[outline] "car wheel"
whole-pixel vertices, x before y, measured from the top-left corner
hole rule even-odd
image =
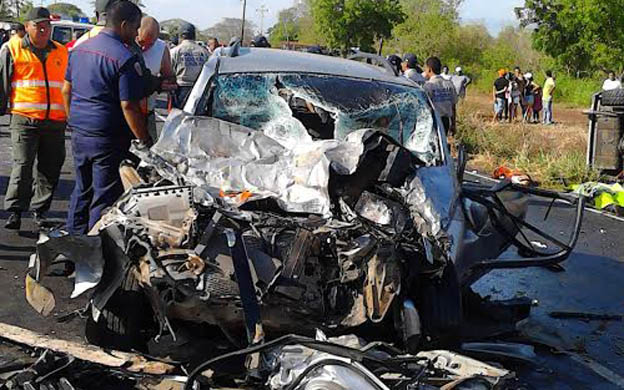
[[[115,292],[102,310],[97,323],[89,314],[85,330],[85,335],[88,342],[103,347],[126,351],[136,350],[143,352],[147,352],[147,343],[150,338],[149,334],[153,324],[153,317],[150,304],[141,287],[132,269],[129,269],[124,278],[121,285]]]
[[[604,106],[624,106],[624,88],[620,88],[616,89],[602,92],[601,105]]]
[[[457,343],[463,318],[462,314],[461,291],[456,271],[453,263],[449,261],[444,270],[441,277],[432,279],[426,278],[422,280],[417,300],[418,304],[418,310],[421,317],[424,333],[432,340],[434,345],[449,346]]]

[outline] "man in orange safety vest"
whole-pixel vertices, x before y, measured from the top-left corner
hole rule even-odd
[[[10,129],[11,133],[13,166],[4,202],[9,215],[5,228],[19,230],[21,226],[21,215],[32,207],[35,219],[39,223],[49,209],[65,158],[65,134],[66,116],[61,92],[68,60],[68,52],[64,46],[51,40],[50,12],[45,7],[34,7],[28,12],[26,26],[27,35],[20,39],[13,39],[0,50],[0,114],[11,113]],[[36,161],[36,172],[32,172]]]

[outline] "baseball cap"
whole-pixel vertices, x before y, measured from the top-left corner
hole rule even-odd
[[[455,72],[460,73],[458,72],[462,72],[462,68],[459,66],[455,68]]]
[[[48,9],[44,7],[32,7],[34,8],[30,9],[25,18],[26,21],[31,21],[36,23],[44,21],[49,21],[50,19],[50,13]]]
[[[184,34],[191,35],[195,34],[196,31],[194,25],[193,25],[189,23],[183,23],[180,27],[180,34]]]
[[[403,58],[403,62],[406,62],[409,68],[416,68],[416,67],[418,64],[417,58],[414,54],[408,53],[409,54],[405,54]]]

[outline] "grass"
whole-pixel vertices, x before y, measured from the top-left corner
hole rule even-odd
[[[602,80],[588,78],[580,79],[569,76],[565,74],[556,74],[557,89],[555,93],[555,101],[564,104],[575,107],[589,107],[593,94],[600,90],[602,85]],[[473,86],[480,91],[491,95],[494,80],[498,77],[495,70],[483,70],[474,76],[474,81]],[[536,82],[543,86],[545,78],[541,75],[536,75]]]
[[[568,185],[598,179],[597,173],[587,168],[585,158],[587,143],[586,129],[580,126],[547,126],[517,123],[511,124],[506,123],[500,124],[491,122],[491,117],[486,116],[468,102],[459,107],[459,119],[456,140],[464,144],[470,156],[469,169],[475,169],[488,175],[492,174],[496,168],[503,166],[527,174],[542,187],[560,189]]]

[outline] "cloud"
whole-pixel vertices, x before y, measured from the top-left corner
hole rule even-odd
[[[489,31],[495,35],[504,27],[508,25],[517,25],[517,22],[514,11],[515,7],[523,6],[525,0],[466,0],[460,10],[460,15],[464,23],[479,22],[485,24]]]

